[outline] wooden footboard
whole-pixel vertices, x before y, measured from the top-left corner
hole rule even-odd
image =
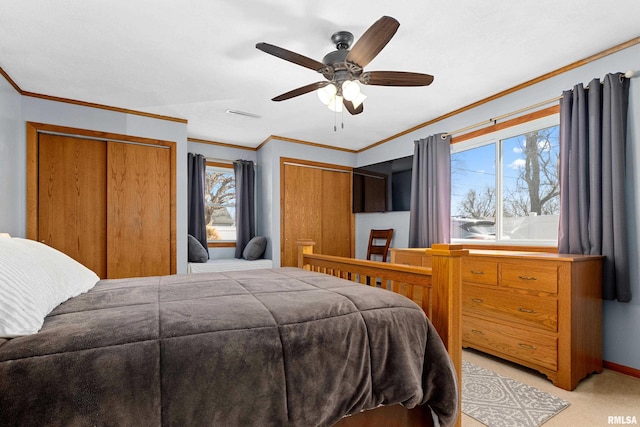
[[[317,254],[313,253],[314,241],[298,241],[298,267],[331,275],[367,285],[383,287],[412,299],[423,309],[440,335],[457,370],[459,385],[461,381],[462,347],[461,330],[461,257],[468,255],[468,251],[463,249],[461,245],[437,244],[433,245],[430,252],[433,258],[432,268],[419,267]],[[417,408],[409,415],[404,416],[394,415],[393,419],[407,418],[403,421],[393,426],[415,426],[432,425],[430,411],[425,408]],[[366,413],[357,414],[363,418],[362,424],[358,424],[357,416],[345,418],[337,426],[378,425],[388,426],[387,421],[380,419],[380,424],[372,424],[370,420],[365,420]],[[460,416],[456,425],[461,425]]]

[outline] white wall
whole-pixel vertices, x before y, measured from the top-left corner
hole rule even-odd
[[[603,328],[603,356],[605,360],[633,368],[640,369],[640,290],[640,263],[634,261],[640,259],[640,208],[640,76],[632,79],[630,86],[629,113],[629,128],[627,144],[627,200],[629,243],[629,258],[631,262],[631,279],[633,300],[629,303],[604,301]],[[535,104],[561,95],[563,90],[570,89],[579,82],[586,84],[596,77],[602,79],[607,73],[634,70],[640,75],[640,44],[611,55],[509,95],[400,137],[359,154],[356,165],[361,166],[413,154],[413,141],[437,133],[451,131]],[[408,212],[378,214],[356,214],[357,256],[362,257],[368,241],[368,230],[372,228],[396,228],[392,247],[405,247],[408,242]]]
[[[24,213],[16,207],[26,204],[26,195],[20,186],[20,176],[25,174],[25,167],[26,161],[25,154],[18,149],[19,144],[25,145],[22,135],[24,126],[21,126],[21,97],[5,79],[0,77],[0,232],[6,232],[12,235],[23,237],[26,232]]]

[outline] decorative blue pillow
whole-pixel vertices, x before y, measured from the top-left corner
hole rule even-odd
[[[262,236],[256,236],[248,242],[243,251],[243,258],[247,260],[253,260],[260,259],[263,255],[265,251],[267,241],[266,237]]]

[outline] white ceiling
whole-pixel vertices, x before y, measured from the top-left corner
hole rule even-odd
[[[0,66],[23,91],[187,119],[189,137],[255,148],[271,135],[357,150],[449,112],[629,40],[640,35],[640,0],[619,0],[607,3],[594,0],[411,0],[325,1],[275,0],[229,1],[215,0],[57,0],[0,1]],[[312,92],[283,102],[270,101],[274,96],[323,79],[318,73],[256,50],[256,42],[267,42],[318,60],[335,48],[329,37],[338,30],[351,31],[357,40],[370,25],[385,14],[400,21],[399,31],[381,53],[364,69],[410,71],[435,75],[433,84],[426,87],[362,87],[367,98],[362,115],[333,115]],[[225,114],[229,108],[259,115],[258,119]]]

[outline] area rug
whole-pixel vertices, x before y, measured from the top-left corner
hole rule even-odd
[[[463,413],[490,427],[537,427],[570,405],[569,402],[530,386],[475,365],[463,360],[462,375],[462,409]]]

